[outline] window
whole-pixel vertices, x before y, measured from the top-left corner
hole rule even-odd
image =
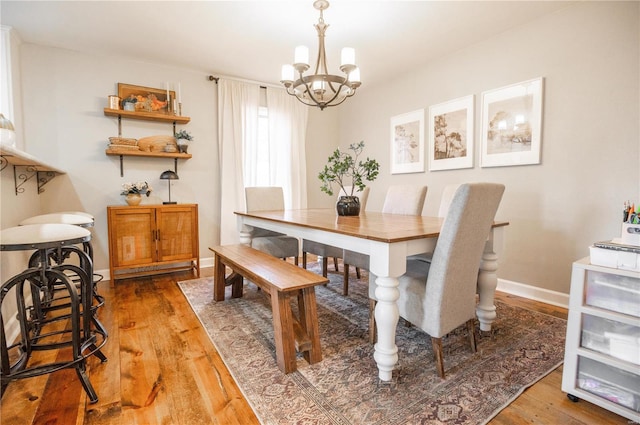
[[[258,111],[258,120],[257,151],[256,171],[255,176],[257,181],[252,183],[256,185],[264,184],[270,180],[270,169],[269,134],[269,116],[267,107],[261,106]]]

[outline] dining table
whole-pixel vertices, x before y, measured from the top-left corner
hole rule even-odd
[[[370,272],[375,275],[375,295],[378,301],[375,308],[377,339],[374,349],[374,359],[377,365],[380,381],[391,381],[392,373],[398,361],[398,349],[395,341],[396,329],[399,319],[397,301],[399,297],[398,278],[406,272],[406,258],[412,255],[433,252],[444,220],[440,217],[392,214],[366,211],[357,216],[339,216],[334,208],[297,209],[244,212],[236,212],[240,243],[251,244],[252,228],[262,228],[303,239],[331,245],[369,255],[370,259]],[[494,304],[494,296],[497,284],[498,257],[494,249],[494,242],[499,234],[509,223],[505,221],[494,221],[486,243],[479,267],[477,289],[479,296],[476,313],[482,331],[491,331],[492,322],[496,319],[496,308]]]

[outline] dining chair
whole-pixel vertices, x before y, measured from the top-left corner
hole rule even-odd
[[[251,247],[259,250],[279,258],[285,259],[293,256],[295,265],[298,265],[299,241],[297,238],[285,235],[281,233],[255,227],[252,232],[252,236]],[[245,187],[245,193],[246,211],[249,212],[273,210],[284,210],[284,197],[282,187]]]
[[[460,185],[460,183],[453,183],[445,186],[442,193],[437,217],[445,218],[447,214],[456,191]],[[423,253],[414,255],[409,257],[411,259],[420,259],[424,261],[430,262],[433,254],[433,252]]]
[[[302,244],[302,254],[303,268],[307,269],[307,254],[309,253],[322,256],[322,275],[327,278],[328,270],[328,259],[333,257],[334,268],[337,273],[339,270],[337,259],[343,257],[343,249],[341,248],[309,240],[303,239]],[[369,187],[365,187],[362,191],[355,191],[354,194],[359,197],[361,212],[365,211],[369,193]],[[337,200],[342,196],[350,196],[352,186],[345,186],[343,191],[341,187]],[[343,294],[348,296],[348,281],[343,279]]]
[[[388,188],[382,210],[383,213],[410,215],[421,215],[428,188],[427,186],[413,185],[393,185]],[[369,255],[349,250],[344,250],[343,257],[344,268],[343,279],[343,293],[348,294],[348,286],[349,266],[355,266],[357,278],[360,279],[359,269],[369,269]]]
[[[466,322],[471,350],[476,352],[475,325],[476,291],[479,266],[486,241],[488,236],[504,191],[504,185],[491,183],[464,183],[456,190],[436,244],[431,262],[426,262],[419,259],[407,259],[407,272],[399,278],[399,297],[397,303],[400,317],[426,332],[431,338],[437,373],[441,378],[445,378],[442,342],[443,337]],[[375,275],[370,274],[369,296],[370,300],[370,337],[374,337],[375,323]]]

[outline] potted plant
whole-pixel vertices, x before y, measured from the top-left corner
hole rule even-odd
[[[130,96],[122,100],[123,108],[126,111],[135,111],[135,104],[136,104],[138,100],[135,95],[131,94]]]
[[[189,142],[193,140],[193,138],[190,134],[190,133],[185,130],[181,130],[174,134],[174,136],[177,140],[177,145],[180,153],[187,153]]]
[[[146,194],[147,197],[151,195],[152,189],[150,185],[146,182],[140,181],[133,183],[125,183],[122,185],[123,191],[122,189],[121,195],[125,195],[125,199],[128,205],[132,206],[139,205],[141,201],[141,195]]]
[[[367,158],[363,161],[358,159],[365,146],[363,141],[349,145],[349,150],[353,151],[353,155],[349,153],[340,151],[339,148],[334,151],[332,155],[328,157],[328,163],[318,175],[318,177],[322,183],[321,190],[329,195],[334,195],[332,184],[335,183],[339,186],[342,192],[348,194],[345,196],[341,196],[336,205],[338,215],[359,215],[360,207],[359,198],[353,194],[357,191],[362,191],[366,186],[365,181],[372,181],[377,178],[379,171],[379,163],[374,159]],[[351,185],[350,192],[345,191],[345,187]]]

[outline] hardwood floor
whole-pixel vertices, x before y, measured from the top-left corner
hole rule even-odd
[[[187,273],[124,280],[117,283],[101,282],[98,289],[106,299],[106,305],[100,312],[100,319],[110,332],[109,340],[103,350],[109,361],[101,364],[95,357],[89,361],[90,379],[100,399],[96,404],[89,404],[74,371],[68,370],[10,383],[1,401],[0,423],[4,425],[43,424],[119,424],[123,425],[186,424],[255,424],[259,422],[175,282],[192,277]],[[560,367],[530,388],[491,421],[491,425],[538,424],[630,424],[628,420],[585,401],[572,403],[560,389],[562,372]],[[568,312],[564,309],[504,294],[498,293],[497,298],[504,302],[566,318]],[[212,276],[213,269],[202,269],[202,276]]]

